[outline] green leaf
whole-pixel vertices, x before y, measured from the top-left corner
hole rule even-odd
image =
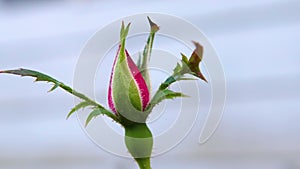
[[[179,92],[175,92],[171,90],[167,89],[163,89],[165,90],[159,90],[154,96],[151,101],[150,105],[153,109],[153,107],[161,102],[166,99],[173,99],[179,97],[188,97],[188,96],[184,94]]]
[[[37,81],[41,81],[50,82],[54,84],[54,86],[48,91],[50,92],[54,90],[58,87],[59,87],[60,83],[60,82],[53,78],[45,74],[32,70],[20,68],[21,69],[9,70],[0,71],[0,73],[5,73],[10,74],[19,75],[23,77],[24,76],[29,76],[37,78],[35,79],[36,83]]]
[[[181,64],[177,63],[177,64],[173,71],[173,75],[172,75],[175,80],[175,81],[184,80],[184,78],[182,78],[185,74],[189,74],[201,79],[207,82],[207,81],[204,76],[201,72],[199,66],[200,62],[202,61],[203,55],[203,47],[197,42],[192,42],[194,43],[196,47],[191,56],[189,59],[185,55],[181,53],[182,58],[181,60]]]
[[[189,64],[189,60],[188,59],[186,55],[185,57],[185,55],[181,53],[182,59],[182,63]]]
[[[177,79],[177,81],[184,80],[198,80],[194,78],[183,77],[181,77]]]
[[[88,106],[90,106],[92,105],[88,102],[84,101],[82,102],[81,102],[71,109],[72,110],[68,113],[67,118],[68,119],[74,112],[79,110]]]
[[[118,116],[117,116],[111,112],[101,107],[96,107],[98,108],[93,108],[95,109],[91,112],[86,120],[85,127],[86,127],[93,118],[95,118],[100,115],[105,115],[109,117],[120,124],[121,124]]]
[[[180,73],[182,69],[181,65],[180,65],[178,62],[176,66],[173,70],[174,74],[173,72],[174,75],[179,74],[180,74]]]
[[[95,118],[100,115],[103,114],[100,109],[94,109],[89,115],[87,119],[86,120],[85,127],[87,127],[90,121],[94,118]]]
[[[166,88],[163,92],[162,99],[173,99],[177,97],[186,97],[188,96],[184,94],[179,92],[175,92],[171,90],[167,89]]]
[[[37,71],[27,69],[19,68],[21,69],[9,70],[4,70],[0,71],[0,73],[12,74],[16,75],[25,76],[30,76],[36,78],[35,82],[36,81],[41,81],[50,82],[54,84],[54,86],[48,91],[50,92],[54,90],[59,87],[69,93],[83,100],[85,100],[84,101],[75,106],[68,115],[67,117],[68,117],[74,113],[75,111],[80,109],[81,108],[88,106],[88,105],[96,107],[99,109],[106,115],[118,123],[120,123],[120,120],[118,116],[117,116],[113,113],[105,109],[103,106],[92,100],[83,94],[78,92],[70,87],[59,81],[47,75]]]

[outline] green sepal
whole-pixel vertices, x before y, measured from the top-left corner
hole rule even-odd
[[[179,92],[175,92],[171,90],[167,89],[163,89],[165,90],[159,90],[154,96],[151,101],[150,105],[153,107],[161,102],[166,99],[173,99],[179,97],[188,97],[188,96],[184,94]]]
[[[150,25],[151,31],[152,32],[156,33],[159,29],[159,26],[151,20],[149,16],[147,16],[148,21]]]
[[[92,112],[91,112],[87,118],[85,123],[85,127],[87,127],[91,120],[95,118],[100,115],[107,115],[107,116],[112,118],[114,121],[119,122],[117,121],[119,120],[114,118],[117,117],[117,116],[113,114],[109,111],[100,107],[96,107],[98,108],[94,108]]]
[[[132,76],[130,71],[128,68],[126,61],[120,61],[119,57],[116,65],[114,74],[113,79],[116,83],[112,86],[113,88],[113,96],[115,100],[118,100],[115,104],[116,109],[122,118],[123,122],[124,121],[123,117],[130,121],[143,122],[144,122],[146,118],[144,112],[143,114],[142,101],[140,97],[138,88],[136,85],[134,77]]]
[[[85,101],[81,102],[71,109],[72,110],[68,113],[67,118],[67,119],[75,112],[88,106],[90,106],[92,105],[88,102]]]
[[[90,121],[94,118],[95,118],[100,115],[103,114],[100,109],[94,109],[89,115],[87,119],[86,118],[85,127],[87,127]]]
[[[188,97],[188,96],[184,94],[179,92],[175,92],[171,90],[167,89],[166,89],[164,90],[163,91],[161,97],[163,99],[173,99],[177,97]]]
[[[122,24],[120,34],[120,36],[121,48],[122,46],[121,51],[125,49],[125,41],[129,31],[130,25],[132,23],[128,23],[126,27],[125,26],[124,21],[122,21]]]
[[[151,91],[151,84],[149,71],[148,69],[151,55],[153,46],[153,44],[156,32],[159,30],[159,26],[150,19],[150,17],[147,17],[147,18],[149,22],[150,28],[150,32],[148,37],[147,42],[144,48],[140,66],[138,66],[139,70],[141,71],[142,75],[144,78],[148,87],[149,91]]]
[[[139,70],[141,70],[142,60],[142,55],[139,51],[138,59],[136,63],[137,66]]]

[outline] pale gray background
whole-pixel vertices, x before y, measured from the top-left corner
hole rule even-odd
[[[1,0],[0,5],[0,69],[24,67],[41,70],[71,84],[76,61],[81,48],[93,33],[110,22],[121,17],[141,12],[162,12],[181,17],[197,25],[208,37],[217,49],[226,74],[228,93],[224,117],[218,130],[208,143],[200,146],[196,144],[200,130],[196,127],[185,141],[172,151],[152,160],[154,169],[166,168],[217,169],[230,169],[234,168],[251,169],[300,169],[300,122],[300,108],[299,104],[300,98],[300,59],[299,55],[300,25],[300,1],[278,0],[264,0],[242,1],[233,0],[193,1],[154,1],[148,2],[132,1],[128,2],[108,1],[59,0],[53,1],[23,0]],[[59,90],[48,94],[49,84],[33,84],[30,78],[21,79],[16,77],[1,75],[0,80],[0,168],[9,169],[64,169],[123,168],[128,169],[136,167],[132,160],[118,158],[99,149],[85,136],[77,122],[75,116],[66,122],[65,118],[66,114],[73,105],[73,98]]]

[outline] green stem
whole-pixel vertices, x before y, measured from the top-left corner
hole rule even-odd
[[[140,169],[151,169],[150,160],[150,158],[135,158],[135,159],[138,164]]]

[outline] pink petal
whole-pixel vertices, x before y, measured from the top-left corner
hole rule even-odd
[[[149,90],[145,81],[141,73],[136,65],[130,56],[127,50],[125,50],[127,58],[128,65],[133,76],[135,81],[136,81],[138,89],[142,103],[143,111],[146,108],[149,102],[150,98]]]
[[[108,92],[108,103],[111,110],[115,113],[117,113],[115,106],[115,104],[112,97],[113,93],[112,95],[112,82],[115,66],[116,62],[118,58],[119,53],[121,45],[119,45],[119,46],[116,57],[115,57],[113,65],[112,70],[110,77],[109,87]]]

